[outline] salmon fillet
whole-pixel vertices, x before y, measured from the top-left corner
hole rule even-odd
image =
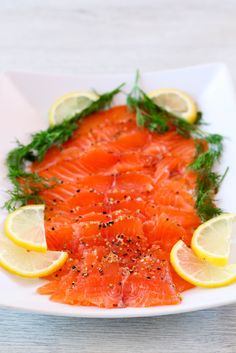
[[[178,304],[181,300],[180,292],[192,287],[173,271],[169,259],[170,249],[181,238],[189,245],[194,229],[201,223],[195,208],[195,198],[196,176],[194,172],[190,172],[187,167],[195,158],[195,145],[193,140],[179,135],[174,128],[164,134],[153,133],[144,128],[137,128],[135,114],[130,112],[126,106],[116,106],[106,111],[95,113],[80,122],[71,139],[60,148],[50,148],[43,161],[32,164],[32,170],[45,178],[57,177],[61,183],[40,193],[46,204],[45,217],[45,225],[47,242],[49,250],[63,250],[68,252],[69,257],[62,269],[47,278],[49,283],[39,288],[38,293],[49,295],[52,301],[73,305],[95,306],[108,308],[121,307],[143,307],[161,305]]]

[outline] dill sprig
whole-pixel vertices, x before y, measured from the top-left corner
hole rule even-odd
[[[191,168],[194,170],[199,170],[203,169],[206,171],[211,171],[211,170],[216,162],[218,161],[221,156],[223,149],[223,138],[221,135],[217,134],[211,134],[204,136],[204,134],[202,134],[208,144],[208,149],[207,151],[201,150],[199,154],[199,145],[197,148],[197,154],[196,158],[192,164],[191,163]]]
[[[216,134],[208,134],[205,138],[208,144],[208,149],[206,150],[202,147],[200,147],[201,143],[197,145],[196,151],[197,151],[195,160],[189,166],[192,170],[196,171],[198,175],[197,179],[196,192],[196,206],[199,215],[203,220],[207,220],[222,213],[222,210],[215,205],[214,199],[215,195],[218,191],[220,186],[224,179],[228,171],[228,167],[222,176],[212,170],[216,162],[218,162],[222,154],[223,150],[223,136]]]
[[[196,207],[198,214],[203,221],[205,221],[221,213],[221,209],[216,207],[214,198],[226,174],[226,173],[222,176],[213,171],[213,168],[215,164],[221,157],[223,149],[223,137],[218,134],[209,134],[200,129],[200,126],[204,124],[202,120],[202,113],[198,111],[198,116],[195,123],[191,124],[179,117],[167,111],[153,102],[139,86],[139,74],[137,71],[135,82],[131,91],[127,96],[127,104],[131,111],[135,111],[136,115],[137,125],[141,127],[145,127],[154,132],[163,133],[170,130],[174,126],[177,132],[187,138],[192,138],[195,140],[196,150],[196,157],[189,167],[191,169],[197,172],[196,195]],[[205,140],[207,143],[207,151],[204,143]]]
[[[135,111],[138,126],[148,128],[151,132],[165,133],[174,127],[178,133],[187,138],[193,138],[196,145],[196,157],[188,168],[197,172],[196,195],[196,207],[198,214],[204,222],[206,220],[222,212],[215,205],[214,198],[227,172],[222,176],[213,171],[214,164],[220,159],[223,149],[223,136],[216,134],[208,134],[199,128],[203,124],[201,112],[198,112],[198,116],[195,123],[191,124],[177,116],[174,115],[154,103],[139,86],[139,73],[137,73],[135,83],[133,88],[127,96],[127,104],[131,111]],[[91,103],[91,105],[80,113],[61,123],[32,135],[32,141],[27,145],[23,145],[18,142],[18,146],[8,154],[6,162],[8,169],[8,176],[14,187],[10,194],[10,199],[5,203],[5,207],[9,210],[32,201],[36,203],[43,202],[39,194],[42,189],[53,187],[58,181],[56,178],[46,179],[32,172],[27,169],[29,163],[42,160],[49,149],[54,146],[60,146],[69,139],[78,127],[77,122],[81,119],[92,113],[105,108],[111,103],[114,96],[121,91],[122,85],[112,91],[101,95],[97,101]]]
[[[5,203],[4,207],[9,211],[14,209],[15,207],[23,205],[30,201],[37,203],[44,201],[39,197],[39,193],[42,189],[53,187],[58,181],[56,178],[46,179],[33,172],[27,171],[28,164],[35,161],[41,161],[49,149],[54,146],[60,146],[70,138],[75,130],[78,128],[77,122],[92,113],[104,109],[110,105],[115,95],[121,92],[123,84],[111,91],[103,94],[99,96],[98,100],[93,102],[85,109],[81,112],[76,114],[69,119],[64,121],[45,130],[32,135],[31,141],[28,145],[24,145],[18,142],[18,146],[8,153],[6,163],[8,170],[8,176],[13,185],[13,190],[9,191],[10,199]]]
[[[136,75],[135,83],[131,91],[127,96],[127,104],[131,111],[136,111],[136,117],[137,125],[141,127],[145,127],[153,132],[164,133],[170,129],[174,125],[178,133],[186,137],[190,137],[192,132],[196,130],[196,124],[191,124],[175,115],[171,113],[154,103],[139,86],[139,72]],[[199,111],[197,122],[200,123],[202,114]]]

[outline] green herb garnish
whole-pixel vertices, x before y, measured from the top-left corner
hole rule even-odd
[[[198,117],[195,123],[191,124],[184,120],[170,113],[161,107],[157,106],[145,93],[139,86],[139,74],[137,74],[134,86],[132,90],[127,96],[127,104],[130,109],[136,113],[137,126],[145,127],[154,132],[160,133],[164,133],[175,127],[177,132],[187,138],[194,138],[196,146],[196,158],[188,168],[197,172],[196,199],[196,207],[198,214],[203,221],[209,219],[223,212],[215,206],[214,198],[227,172],[222,176],[213,171],[214,164],[220,159],[223,149],[223,136],[216,134],[208,134],[199,127],[203,125],[201,112],[198,113]],[[26,203],[31,200],[36,203],[43,202],[39,194],[41,190],[52,187],[59,182],[56,178],[46,179],[38,175],[27,170],[28,163],[42,160],[49,149],[54,146],[60,146],[69,139],[78,127],[77,122],[81,119],[92,113],[105,108],[111,103],[114,96],[121,91],[121,85],[119,87],[110,92],[101,95],[97,101],[91,103],[91,105],[82,112],[59,124],[37,133],[32,136],[32,141],[27,145],[23,145],[18,142],[18,147],[13,150],[8,154],[6,163],[8,168],[8,176],[14,186],[13,191],[10,191],[10,199],[5,203],[5,207],[9,210]],[[208,142],[208,148],[206,151],[204,140]]]
[[[131,111],[135,111],[136,115],[137,125],[141,127],[145,127],[154,132],[163,133],[169,130],[173,124],[176,128],[178,133],[186,137],[191,137],[191,132],[196,130],[196,124],[191,124],[184,120],[170,113],[161,107],[155,104],[138,85],[139,73],[137,73],[134,86],[130,93],[128,94],[127,99],[127,104]],[[199,111],[197,121],[200,122],[202,114]]]
[[[8,170],[8,176],[13,185],[13,190],[9,191],[10,199],[6,202],[4,206],[9,211],[14,209],[15,207],[23,205],[32,200],[33,202],[38,203],[44,202],[39,195],[39,192],[44,189],[53,187],[58,181],[56,178],[46,179],[37,174],[26,170],[28,162],[41,161],[49,149],[54,146],[60,146],[70,138],[75,130],[78,128],[77,122],[90,114],[103,109],[110,105],[115,95],[120,93],[122,85],[113,90],[99,96],[99,99],[91,103],[90,106],[85,109],[80,113],[77,114],[57,125],[50,127],[46,131],[41,131],[33,135],[30,143],[26,145],[20,144],[18,141],[18,146],[9,153],[7,157],[6,163]]]
[[[196,157],[189,167],[191,169],[197,172],[196,201],[196,207],[198,214],[203,221],[205,221],[221,213],[223,211],[215,206],[214,198],[225,175],[223,177],[212,170],[215,164],[221,157],[223,149],[223,136],[216,134],[208,134],[200,129],[200,125],[204,124],[202,120],[202,113],[198,111],[198,117],[195,123],[191,124],[179,117],[175,116],[153,102],[139,86],[139,73],[137,73],[134,86],[133,88],[127,97],[127,104],[131,111],[135,111],[136,115],[137,125],[141,127],[145,127],[152,131],[160,133],[164,133],[175,126],[177,132],[187,138],[192,138],[195,140],[196,148]],[[205,140],[208,144],[208,148],[206,152],[203,141]]]
[[[196,150],[197,152],[195,160],[190,164],[190,168],[198,173],[197,183],[196,190],[196,206],[198,213],[202,220],[207,220],[222,213],[221,209],[215,206],[214,199],[215,195],[218,191],[220,186],[228,171],[228,167],[223,175],[223,176],[213,171],[213,168],[216,162],[219,161],[223,151],[223,136],[216,134],[210,134],[204,137],[208,144],[208,150],[206,151],[198,145]]]

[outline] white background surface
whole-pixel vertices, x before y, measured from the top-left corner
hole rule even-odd
[[[236,63],[236,0],[207,0],[203,1],[183,0],[145,0],[129,1],[61,0],[49,1],[29,0],[7,1],[0,0],[0,70],[12,69],[54,73],[76,73],[130,72],[138,68],[144,71],[157,70],[214,61],[223,61],[227,63],[236,81]],[[49,352],[72,352],[91,353],[136,352],[185,353],[202,351],[208,353],[236,353],[236,306],[171,317],[107,321],[50,317],[1,311],[0,330],[0,352],[7,353],[13,351],[17,353],[34,352],[44,353]],[[0,118],[4,123],[4,116]]]

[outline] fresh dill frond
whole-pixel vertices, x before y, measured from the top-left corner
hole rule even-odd
[[[136,117],[137,125],[141,127],[145,127],[154,132],[155,131],[161,133],[168,131],[168,125],[165,116],[165,112],[161,108],[159,109],[153,102],[145,93],[143,90],[141,90],[138,84],[139,75],[137,72],[134,86],[131,92],[127,96],[127,105],[131,111],[136,111]]]
[[[207,220],[222,212],[215,205],[215,196],[228,170],[222,176],[213,171],[214,165],[220,159],[223,149],[223,137],[218,134],[208,134],[200,128],[203,124],[202,113],[198,111],[198,116],[194,124],[191,124],[179,117],[172,114],[154,103],[140,87],[139,83],[141,74],[137,71],[134,85],[131,91],[127,96],[127,104],[130,110],[136,113],[137,126],[148,128],[151,132],[163,133],[175,129],[177,133],[187,138],[194,138],[196,149],[196,156],[193,162],[189,166],[190,169],[197,173],[196,194],[196,209],[198,214],[203,221]],[[17,147],[8,153],[6,162],[8,170],[8,176],[13,185],[13,189],[10,193],[10,198],[4,205],[9,211],[18,206],[24,205],[30,201],[35,203],[44,202],[39,195],[42,190],[53,187],[60,181],[55,178],[47,179],[40,176],[36,173],[30,172],[27,167],[29,163],[42,160],[49,149],[54,146],[59,147],[71,137],[73,133],[78,127],[78,121],[90,114],[97,111],[104,109],[110,105],[114,96],[120,92],[123,84],[112,91],[101,95],[97,101],[91,103],[91,105],[80,113],[76,114],[69,119],[44,131],[41,131],[33,135],[30,144],[24,145],[19,142]]]
[[[221,210],[215,206],[214,198],[225,175],[223,177],[212,170],[215,164],[221,157],[223,149],[223,137],[218,134],[208,134],[199,127],[205,124],[202,119],[202,113],[198,112],[197,118],[194,124],[190,124],[185,120],[167,111],[153,102],[139,86],[139,80],[140,76],[137,72],[133,88],[127,97],[127,104],[131,111],[136,112],[137,126],[145,127],[152,131],[160,133],[164,133],[175,127],[177,133],[180,134],[186,138],[194,138],[196,149],[196,159],[190,164],[189,169],[194,170],[197,174],[196,197],[196,207],[198,214],[203,221],[205,221],[222,212]]]
[[[223,175],[223,176],[213,171],[214,166],[219,160],[222,154],[223,150],[223,136],[216,134],[210,134],[204,137],[207,144],[207,150],[203,146],[202,142],[198,142],[196,148],[196,157],[194,161],[190,164],[189,168],[197,172],[196,201],[196,205],[198,213],[202,220],[207,220],[221,213],[221,209],[215,206],[214,199],[215,195],[218,191],[220,186],[228,171],[228,167]]]
[[[195,170],[199,170],[203,169],[207,170],[211,170],[214,165],[219,159],[221,156],[223,149],[223,138],[221,135],[215,134],[211,134],[205,137],[205,139],[208,144],[208,149],[207,151],[203,151],[197,155],[196,159],[194,161],[191,165],[191,169]]]
[[[39,195],[35,194],[28,194],[23,191],[18,190],[14,190],[9,192],[10,197],[8,201],[5,202],[4,206],[9,212],[15,210],[15,208],[20,207],[25,205],[29,202],[31,201],[32,202],[35,204],[40,204],[44,203],[44,201]]]
[[[214,197],[218,190],[221,182],[221,177],[218,173],[212,172],[203,171],[198,174],[197,180],[196,191],[197,198],[196,199],[196,205],[199,215],[204,221],[216,216],[223,212],[221,209],[215,206]]]
[[[69,119],[64,121],[45,130],[32,135],[31,142],[25,146],[18,141],[18,146],[8,153],[6,161],[6,165],[8,169],[8,176],[13,185],[13,189],[10,193],[10,199],[5,203],[4,207],[10,211],[16,207],[26,204],[29,200],[34,200],[34,202],[42,202],[42,199],[38,195],[43,189],[53,187],[59,181],[55,178],[46,179],[33,172],[27,171],[27,164],[36,161],[41,161],[44,157],[46,153],[51,147],[55,146],[59,147],[71,137],[73,133],[78,127],[78,121],[95,112],[109,107],[115,95],[121,92],[123,84],[111,91],[100,95],[98,99],[90,104],[88,107],[81,112],[74,115]]]
[[[136,112],[137,125],[148,128],[151,131],[160,133],[164,133],[170,129],[172,125],[176,126],[177,132],[182,135],[189,137],[192,130],[196,130],[196,126],[189,123],[183,119],[180,118],[171,113],[154,103],[152,99],[148,97],[146,93],[139,87],[139,73],[137,71],[134,85],[131,91],[127,96],[126,103],[130,110]],[[198,114],[201,115],[201,113]]]

